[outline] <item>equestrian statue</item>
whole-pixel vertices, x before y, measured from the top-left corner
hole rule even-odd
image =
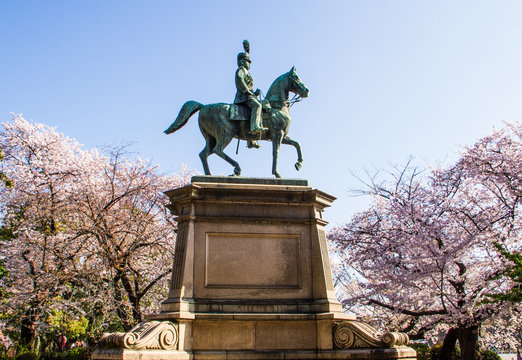
[[[280,76],[272,83],[264,100],[258,98],[262,92],[258,89],[253,92],[253,80],[249,72],[251,62],[249,54],[250,46],[246,39],[243,43],[244,52],[239,53],[237,59],[238,67],[235,77],[237,92],[233,104],[219,103],[204,105],[195,101],[187,101],[182,107],[175,121],[164,132],[169,135],[184,126],[192,115],[199,111],[199,128],[206,141],[205,147],[199,154],[206,175],[211,175],[208,163],[208,158],[211,154],[215,154],[222,158],[234,167],[234,176],[238,176],[242,173],[239,164],[223,152],[227,145],[235,138],[239,140],[247,140],[249,148],[259,148],[258,140],[267,140],[272,142],[273,152],[272,174],[277,178],[281,177],[277,170],[277,162],[280,144],[289,144],[296,148],[298,157],[295,167],[298,171],[301,167],[303,159],[299,143],[287,136],[291,121],[289,109],[292,104],[309,95],[309,91],[305,85],[299,78],[294,67],[288,72]],[[289,100],[289,92],[296,94]]]

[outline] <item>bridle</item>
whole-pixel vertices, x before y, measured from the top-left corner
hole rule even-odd
[[[292,99],[285,101],[285,104],[289,107],[290,107],[294,104],[302,100],[301,96],[295,93],[294,92],[294,97],[293,95]]]

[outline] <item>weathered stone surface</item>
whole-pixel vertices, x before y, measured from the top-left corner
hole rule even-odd
[[[205,287],[210,288],[299,288],[301,284],[301,271],[300,240],[299,235],[263,234],[214,233],[207,233],[206,237],[205,276]]]
[[[378,332],[370,326],[361,322],[351,320],[353,321],[343,321],[335,322],[333,326],[333,338],[335,347],[340,349],[361,348],[389,347],[407,345],[409,340],[407,334],[401,333],[389,332],[385,334],[382,334]]]
[[[255,323],[251,321],[225,320],[218,321],[210,320],[202,320],[200,321],[195,321],[193,325],[193,330],[194,334],[193,341],[193,348],[200,350],[249,350],[255,348]]]
[[[146,322],[143,322],[137,325],[127,333],[104,333],[100,341],[100,344],[105,347],[121,347],[127,349],[137,350],[152,349],[173,350],[177,348],[178,340],[178,331],[176,325],[168,321],[158,322],[160,321],[150,321]]]
[[[177,217],[179,225],[174,268],[169,298],[162,303],[162,313],[189,311],[195,313],[213,312],[230,313],[297,313],[342,312],[341,305],[335,298],[327,250],[322,210],[335,199],[329,195],[306,186],[206,183],[193,183],[185,187],[167,192],[172,204],[170,208]]]
[[[235,183],[193,181],[189,186],[166,192],[172,202],[169,207],[178,220],[178,231],[172,277],[168,299],[162,302],[160,314],[149,315],[149,320],[160,320],[169,323],[177,330],[177,348],[152,355],[151,348],[132,353],[130,348],[118,353],[110,359],[204,359],[415,359],[415,351],[405,346],[408,340],[406,335],[394,333],[382,334],[351,316],[342,313],[342,307],[335,297],[327,248],[322,210],[333,202],[334,197],[305,185],[285,184],[260,184],[254,181]],[[93,359],[109,359],[107,348],[93,354]],[[122,338],[128,335],[118,334]]]

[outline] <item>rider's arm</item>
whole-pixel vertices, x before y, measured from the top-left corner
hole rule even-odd
[[[253,95],[252,91],[249,89],[244,79],[245,75],[246,75],[245,72],[240,69],[236,73],[236,79],[235,77],[236,82],[236,86],[239,91],[245,94],[249,95]]]

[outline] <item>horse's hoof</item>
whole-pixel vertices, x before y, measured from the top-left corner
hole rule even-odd
[[[300,162],[296,162],[295,165],[296,170],[299,171],[301,168],[302,167],[302,163]]]

